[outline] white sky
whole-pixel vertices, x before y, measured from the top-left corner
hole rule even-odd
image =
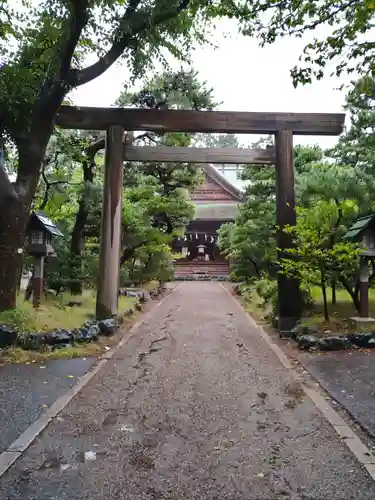
[[[238,35],[234,25],[227,21],[220,23],[213,40],[218,47],[215,51],[210,45],[196,50],[193,55],[193,66],[203,81],[207,81],[208,86],[214,88],[214,98],[222,103],[220,110],[237,111],[300,112],[342,112],[345,95],[345,91],[334,90],[343,82],[336,79],[328,78],[312,84],[294,89],[289,70],[296,64],[308,39],[280,39],[273,45],[260,49],[256,40]],[[88,106],[109,106],[113,104],[129,75],[125,65],[116,65],[109,69],[104,75],[74,91],[71,96],[77,105]],[[295,143],[306,144],[319,144],[323,147],[331,147],[337,140],[333,137],[295,137]],[[258,136],[242,136],[241,141],[246,144],[256,140]],[[223,37],[223,31],[229,30],[230,38]]]

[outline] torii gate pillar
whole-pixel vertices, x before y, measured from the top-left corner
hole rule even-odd
[[[110,317],[114,315],[118,312],[118,304],[120,261],[121,231],[122,219],[123,183],[124,135],[124,128],[120,126],[112,126],[107,129],[105,155],[105,172],[103,192],[103,200],[100,245],[99,274],[96,308],[96,318],[101,319]]]
[[[293,247],[293,240],[292,235],[283,232],[283,228],[288,225],[292,226],[296,226],[296,215],[294,181],[293,150],[293,132],[290,130],[281,130],[275,133],[276,151],[276,211],[278,259],[284,258],[286,249]],[[283,331],[288,330],[294,326],[301,316],[302,310],[302,300],[298,280],[279,274],[278,277],[278,303],[279,331]]]

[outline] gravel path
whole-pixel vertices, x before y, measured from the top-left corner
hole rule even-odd
[[[131,500],[254,500],[295,499],[326,500],[375,499],[375,485],[261,338],[229,295],[218,283],[182,283],[153,311],[129,342],[125,344],[34,443],[25,454],[0,480],[0,496],[2,500],[122,499]]]

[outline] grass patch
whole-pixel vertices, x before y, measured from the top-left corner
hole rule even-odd
[[[142,288],[143,288],[149,292],[152,292],[158,286],[158,282],[157,280],[153,280],[143,285]]]
[[[311,291],[314,304],[309,310],[305,312],[301,320],[302,326],[317,326],[319,329],[318,335],[322,336],[337,335],[357,332],[359,327],[348,319],[359,315],[355,307],[350,296],[345,289],[336,289],[336,304],[332,305],[332,290],[328,286],[327,291],[328,304],[330,320],[326,321],[324,317],[322,293],[320,287],[313,287]],[[242,296],[241,300],[247,312],[249,312],[257,322],[261,322],[265,321],[265,317],[271,310],[271,306],[264,306],[264,302],[257,293],[255,287],[246,290]],[[375,317],[375,288],[369,289],[369,313],[371,317]],[[374,324],[360,325],[361,331],[374,331]]]
[[[357,311],[350,296],[345,289],[336,289],[336,304],[332,305],[332,289],[327,287],[328,308],[330,317],[329,321],[324,320],[323,301],[322,293],[320,287],[313,287],[311,291],[314,304],[310,311],[306,312],[301,322],[304,325],[315,325],[319,327],[319,332],[321,336],[325,336],[335,334],[342,334],[353,333],[358,330],[358,326],[352,323],[348,318],[359,316]],[[375,318],[375,289],[369,289],[369,315]],[[360,327],[363,332],[374,330],[374,326],[370,324],[362,324]]]
[[[9,325],[18,329],[20,333],[49,331],[55,329],[66,329],[70,330],[82,326],[86,320],[95,318],[96,294],[95,290],[85,290],[82,296],[72,296],[67,293],[61,295],[61,297],[44,299],[39,309],[34,309],[31,302],[25,301],[22,294],[18,298],[16,309],[0,313],[0,322]],[[69,347],[41,352],[37,351],[26,351],[19,347],[11,347],[0,350],[0,364],[15,363],[24,363],[47,359],[58,359],[95,356],[101,353],[106,346],[110,347],[118,342],[120,333],[110,337],[101,337],[98,341],[85,344],[76,344]],[[119,296],[119,313],[134,306],[137,301],[135,298]],[[82,306],[67,307],[69,301],[80,301]],[[131,323],[137,315],[135,314],[130,318],[126,318],[124,322],[125,327]]]
[[[108,348],[111,348],[118,343],[124,332],[124,328],[130,328],[138,319],[140,313],[137,312],[130,317],[126,318],[120,329],[113,336],[107,337],[100,337],[97,341],[84,344],[77,344],[63,348],[53,350],[47,349],[43,351],[23,350],[22,348],[13,346],[5,349],[0,349],[0,365],[11,364],[20,364],[31,363],[41,361],[48,359],[66,359],[98,356]]]
[[[85,321],[95,317],[96,299],[96,291],[92,290],[85,290],[82,296],[72,296],[66,293],[56,298],[51,298],[43,300],[39,309],[34,309],[31,301],[25,301],[22,296],[19,296],[16,309],[0,313],[0,323],[4,323],[13,326],[23,332],[40,332],[47,331],[59,328],[64,329],[71,329],[82,326]],[[121,296],[119,299],[119,310],[120,312],[134,306],[136,299],[131,297],[125,297]],[[67,307],[68,301],[78,301],[82,303],[82,306]]]

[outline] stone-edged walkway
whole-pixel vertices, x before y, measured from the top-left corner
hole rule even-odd
[[[95,362],[97,358],[75,359],[47,360],[42,363],[38,362],[27,364],[11,364],[0,367],[0,454],[28,428],[45,410],[50,405],[76,383],[77,378],[86,373]]]
[[[332,397],[341,404],[362,427],[375,439],[375,350],[353,350],[347,351],[332,352],[321,354],[299,353],[298,358],[307,371],[311,374]]]
[[[223,287],[217,283],[181,283],[147,318],[139,328],[36,440],[25,453],[0,480],[0,499],[5,500],[119,499],[134,500],[228,500],[253,500],[296,499],[365,500],[375,498],[375,484],[272,351]]]

